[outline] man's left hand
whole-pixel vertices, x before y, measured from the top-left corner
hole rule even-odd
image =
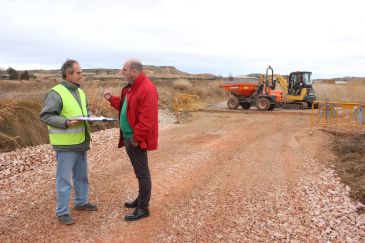
[[[134,147],[138,147],[138,142],[133,139],[133,136],[131,139],[131,143]]]

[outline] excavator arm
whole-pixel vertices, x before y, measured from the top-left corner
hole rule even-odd
[[[277,74],[274,75],[276,82],[278,82],[282,88],[284,92],[284,94],[288,94],[288,89],[289,85],[287,80],[281,75]]]

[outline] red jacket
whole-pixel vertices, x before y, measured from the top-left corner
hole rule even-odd
[[[128,85],[123,88],[120,96],[114,96],[110,97],[109,101],[112,107],[119,111],[119,117],[126,93],[128,95],[127,114],[128,121],[133,131],[133,140],[138,142],[140,148],[146,150],[156,150],[158,143],[158,96],[156,88],[150,79],[142,72],[134,81],[132,85]],[[120,130],[120,138],[118,146],[119,148],[124,146],[122,133]]]

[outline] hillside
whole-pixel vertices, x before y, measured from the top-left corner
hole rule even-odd
[[[162,66],[144,65],[144,70],[147,75],[151,78],[158,79],[195,79],[214,80],[219,78],[212,74],[206,74],[208,73],[200,74],[190,74],[186,72],[181,71],[176,68],[172,66]],[[101,80],[118,79],[123,79],[122,75],[118,74],[121,69],[96,68],[89,69],[85,68],[83,71],[84,79],[87,80],[97,79]],[[60,69],[56,69],[52,70],[29,70],[30,73],[35,76],[36,79],[43,79],[50,80],[59,78],[61,76]],[[18,72],[22,72],[22,70],[17,70]]]

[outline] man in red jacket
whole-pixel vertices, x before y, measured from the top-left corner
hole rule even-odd
[[[147,150],[156,150],[158,142],[158,96],[156,88],[150,79],[144,74],[142,65],[140,61],[134,59],[130,59],[124,63],[122,73],[129,83],[122,90],[120,96],[112,96],[111,90],[105,90],[104,96],[110,103],[112,107],[119,111],[120,125],[120,138],[118,146],[119,148],[124,146],[129,157],[138,181],[139,187],[139,192],[137,198],[131,202],[125,202],[124,205],[127,208],[135,208],[133,213],[125,216],[125,221],[134,221],[149,216],[149,203],[151,195],[151,178],[148,163]]]

